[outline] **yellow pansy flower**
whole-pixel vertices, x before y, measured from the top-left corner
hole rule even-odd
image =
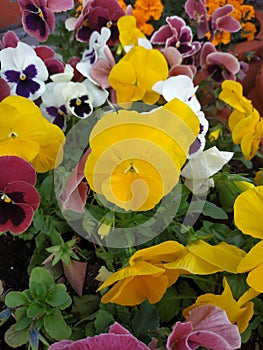
[[[50,123],[43,117],[39,108],[30,100],[21,96],[9,96],[0,102],[0,156],[11,155],[20,157],[31,163],[35,168],[37,172],[45,172],[55,167],[57,163],[62,160],[62,148],[65,138],[64,134],[60,128]]]
[[[130,16],[126,15],[119,18],[117,24],[119,31],[119,38],[120,42],[123,47],[128,46],[134,46],[138,45],[138,39],[141,38],[146,38],[144,34],[140,31],[140,29],[136,27],[136,20],[134,16]]]
[[[174,241],[167,241],[155,246],[139,250],[129,259],[129,266],[125,267],[109,276],[104,283],[100,286],[98,290],[108,287],[115,283],[115,284],[102,298],[101,300],[104,304],[109,302],[118,304],[131,306],[140,304],[146,299],[153,304],[159,302],[166,291],[166,289],[178,279],[180,273],[188,273],[181,270],[177,270],[169,271],[164,268],[162,262],[165,261],[169,261],[177,252],[184,248],[182,245]]]
[[[139,46],[135,46],[114,66],[110,72],[108,79],[112,88],[116,90],[117,100],[118,103],[137,101],[141,100],[148,104],[153,104],[157,102],[160,96],[157,92],[153,91],[152,87],[157,81],[164,80],[168,77],[168,65],[166,59],[160,51],[156,49],[149,49]]]
[[[230,80],[225,80],[222,84],[222,90],[220,94],[219,93],[219,98],[228,104],[234,109],[230,116],[228,122],[229,127],[232,133],[232,139],[235,144],[240,144],[241,149],[245,159],[248,160],[253,158],[259,148],[260,143],[263,136],[263,120],[260,116],[258,112],[253,106],[250,100],[246,99],[243,95],[243,89],[241,84],[237,82]]]
[[[187,274],[191,273],[198,274],[209,274],[224,270],[233,272],[235,273],[238,264],[242,257],[245,253],[234,246],[230,246],[225,243],[213,247],[201,240],[186,247],[175,241],[167,241],[152,247],[139,250],[130,258],[129,265],[111,275],[99,288],[99,290],[116,283],[102,298],[102,302],[106,303],[109,302],[125,305],[136,305],[148,299],[150,303],[155,303],[160,300],[168,287],[176,282],[180,274]]]
[[[105,196],[107,200],[126,210],[138,210],[143,211],[152,209],[163,197],[171,191],[178,182],[181,168],[185,162],[190,146],[197,136],[199,128],[199,122],[197,117],[189,107],[180,100],[172,100],[164,106],[148,114],[141,114],[135,111],[121,110],[117,113],[110,113],[101,118],[92,130],[90,137],[90,147],[92,151],[85,165],[84,174],[92,190]]]
[[[216,295],[212,293],[208,293],[200,296],[197,298],[195,303],[187,308],[183,311],[183,315],[186,317],[190,310],[191,310],[198,306],[206,304],[211,304],[219,307],[226,312],[227,316],[231,323],[237,323],[240,333],[244,332],[248,326],[249,322],[252,317],[254,313],[254,304],[250,301],[254,298],[259,294],[251,288],[246,291],[237,301],[234,299],[230,288],[227,282],[226,278],[224,278],[223,282],[224,288],[224,292],[220,295]]]

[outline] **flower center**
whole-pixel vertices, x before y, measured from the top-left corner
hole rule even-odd
[[[23,73],[21,73],[20,76],[20,80],[22,81],[26,80],[26,75]]]
[[[44,15],[41,9],[39,7],[38,11],[38,15],[42,20],[44,17]]]
[[[15,138],[19,136],[14,132],[13,131],[9,134],[9,138]]]
[[[112,26],[112,21],[109,21],[106,23],[106,27],[109,28]]]
[[[2,194],[0,198],[2,198],[0,199],[6,203],[11,203],[12,201],[6,194]]]
[[[134,166],[132,162],[130,162],[130,166],[126,169],[125,169],[124,173],[127,174],[128,172],[133,173],[139,174],[139,173],[138,169]]]

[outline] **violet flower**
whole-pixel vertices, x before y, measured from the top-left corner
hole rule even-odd
[[[36,171],[28,162],[23,159],[16,156],[2,156],[0,159],[1,174],[0,179],[0,232],[4,232],[9,231],[15,234],[19,234],[27,230],[31,223],[33,218],[34,212],[38,207],[40,203],[40,197],[34,186],[36,182]]]
[[[79,213],[83,213],[86,202],[89,189],[88,184],[84,180],[84,169],[86,161],[88,156],[92,149],[88,149],[84,154],[77,165],[72,171],[67,181],[66,186],[62,189],[60,194],[59,199],[62,205],[62,211],[69,210]]]
[[[116,321],[111,327],[110,325],[109,333],[105,333],[92,337],[88,337],[84,339],[76,341],[67,340],[63,340],[59,342],[55,343],[50,346],[48,350],[79,350],[83,349],[96,350],[104,349],[111,350],[150,350],[145,344],[136,338],[127,330],[118,323]]]
[[[211,43],[207,42],[203,46],[201,51],[200,58],[201,72],[204,79],[208,78],[209,76],[213,78],[213,80],[219,83],[229,79],[236,81],[236,75],[240,69],[240,64],[237,58],[233,55],[229,53],[223,52],[218,52],[214,46]]]
[[[74,0],[65,0],[61,1],[53,0],[18,0],[19,5],[22,13],[22,21],[24,30],[30,35],[36,38],[42,42],[47,40],[49,33],[53,32],[55,28],[55,17],[54,13],[68,10],[72,8],[74,3]]]
[[[195,308],[189,312],[185,322],[176,322],[172,332],[168,338],[166,346],[167,350],[194,350],[202,346],[208,349],[215,350],[230,350],[239,349],[241,345],[241,338],[237,326],[232,324],[228,319],[225,311],[216,306],[210,304],[206,304]]]
[[[93,32],[96,31],[100,32],[103,27],[110,28],[111,34],[108,44],[115,46],[119,41],[119,32],[117,26],[117,22],[120,17],[125,15],[119,4],[116,0],[93,0],[87,1],[87,0],[83,2],[83,8],[80,15],[77,19],[71,18],[66,21],[66,28],[69,30],[76,30],[76,37],[78,41],[85,42],[89,42],[90,37]]]
[[[193,55],[201,49],[201,43],[196,41],[192,43],[193,37],[192,31],[190,27],[186,25],[185,21],[181,18],[177,16],[166,17],[166,21],[168,24],[161,27],[152,35],[151,40],[152,45],[165,45],[165,47],[176,47],[179,51],[183,57],[188,57]]]

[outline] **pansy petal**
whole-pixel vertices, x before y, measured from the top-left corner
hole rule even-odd
[[[27,204],[31,206],[34,211],[39,207],[40,201],[40,197],[37,190],[30,184],[26,182],[22,181],[16,181],[12,182],[9,182],[5,188],[4,189],[4,193],[16,204]]]
[[[0,201],[0,232],[4,232],[9,231],[15,234],[19,234],[27,230],[30,225],[32,221],[34,212],[31,206],[26,204],[21,204],[17,205],[12,203],[3,203],[3,201]]]
[[[263,239],[263,234],[262,230],[263,224],[262,214],[263,206],[263,186],[257,186],[242,193],[237,197],[234,206],[234,220],[236,225],[243,233],[248,234],[256,238]]]

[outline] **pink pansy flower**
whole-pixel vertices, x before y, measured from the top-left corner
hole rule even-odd
[[[73,212],[83,213],[85,209],[84,209],[86,202],[89,189],[88,184],[84,180],[84,169],[86,161],[88,156],[91,151],[89,148],[82,157],[79,162],[73,170],[67,181],[66,186],[62,190],[59,196],[59,200],[61,201],[63,211],[68,210],[75,211]]]
[[[55,28],[55,17],[54,13],[68,10],[73,7],[74,1],[72,0],[18,0],[22,14],[22,21],[24,30],[30,35],[36,38],[40,41],[46,41],[48,37],[49,33],[53,32]]]
[[[40,197],[34,186],[36,182],[36,171],[28,162],[23,159],[16,156],[2,156],[0,159],[1,174],[0,179],[0,232],[4,232],[9,231],[15,234],[19,234],[27,230],[31,223],[33,218],[34,212],[38,207],[40,203]]]
[[[218,52],[214,46],[211,43],[207,42],[203,46],[201,52],[200,58],[201,72],[204,79],[208,78],[209,76],[213,78],[216,82],[220,83],[225,80],[236,80],[236,75],[240,69],[240,64],[237,58],[231,54],[224,52]]]
[[[206,9],[204,0],[187,0],[185,4],[185,9],[190,18],[196,20],[198,24],[197,30],[197,34],[198,38],[203,38],[210,31],[210,41],[212,41],[214,36],[217,31],[221,31],[236,32],[240,30],[241,26],[239,22],[229,14],[235,9],[232,5],[228,4],[217,8],[211,16],[209,17]]]
[[[193,55],[201,49],[201,43],[197,42],[192,42],[193,36],[192,31],[190,27],[186,25],[185,21],[181,18],[177,16],[166,17],[166,21],[168,24],[161,27],[152,35],[151,39],[151,43],[155,45],[160,45],[164,44],[166,48],[167,47],[176,47],[179,51],[183,57],[188,57]]]
[[[111,350],[150,350],[145,344],[136,338],[127,330],[118,323],[116,321],[111,327],[110,325],[109,333],[105,333],[92,337],[88,337],[84,339],[76,341],[67,340],[63,340],[59,342],[55,343],[50,346],[48,350],[85,350],[83,349],[94,350],[104,349]]]
[[[185,75],[189,77],[189,78],[193,80],[197,70],[195,66],[193,65],[187,64],[189,65],[182,64],[182,60],[183,60],[181,53],[174,47],[166,47],[168,48],[164,48],[163,53],[170,67],[169,72],[169,77],[174,76],[181,75]]]
[[[214,305],[206,304],[195,308],[189,312],[185,322],[177,322],[173,328],[172,332],[169,336],[167,342],[167,350],[194,350],[202,346],[208,349],[215,350],[232,350],[239,349],[241,345],[241,338],[237,326],[232,324],[228,319],[225,311]]]

